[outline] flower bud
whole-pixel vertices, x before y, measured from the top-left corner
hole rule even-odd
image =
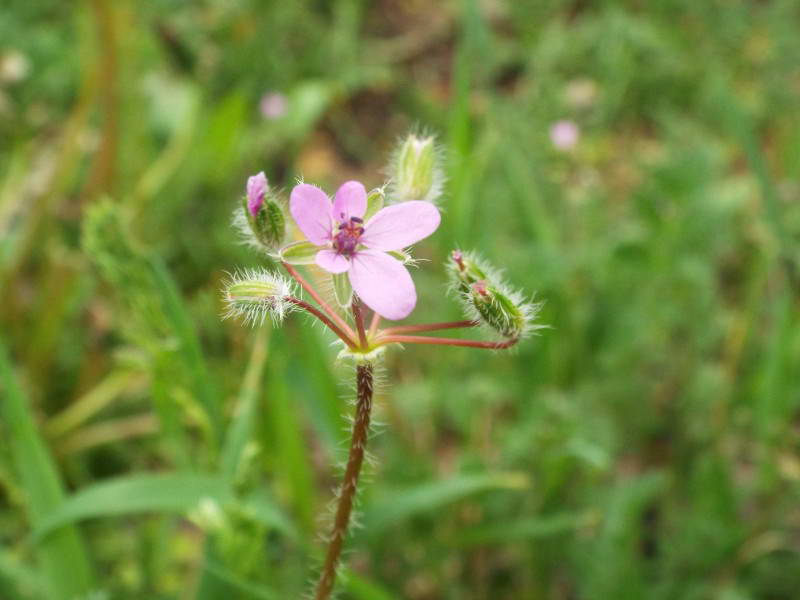
[[[481,318],[484,323],[502,335],[509,338],[519,338],[526,328],[527,318],[521,303],[517,303],[503,291],[481,280],[471,284],[468,299]]]
[[[458,290],[465,293],[469,291],[470,285],[480,281],[485,281],[491,277],[491,269],[470,253],[464,253],[459,250],[454,250],[451,254],[450,273]]]
[[[283,240],[285,233],[285,218],[281,207],[277,201],[269,195],[268,183],[264,173],[260,172],[256,175],[249,177],[247,185],[247,193],[243,200],[243,209],[251,232],[258,244],[269,250],[274,250]]]
[[[449,267],[453,288],[461,299],[467,314],[471,319],[484,324],[506,338],[517,339],[539,327],[532,323],[540,307],[525,298],[522,294],[511,289],[502,281],[499,273],[487,263],[471,253],[456,250],[452,252]]]
[[[292,307],[284,298],[292,295],[292,286],[285,278],[264,270],[252,270],[233,275],[226,285],[224,291],[224,298],[227,308],[224,318],[235,317],[242,317],[246,324],[262,324],[268,315],[277,323],[282,320]]]
[[[435,201],[440,195],[443,177],[434,136],[418,136],[411,133],[400,145],[394,157],[390,170],[390,174],[392,178],[392,201],[399,202],[413,200]]]

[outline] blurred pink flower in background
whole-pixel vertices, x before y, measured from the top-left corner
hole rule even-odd
[[[272,120],[280,118],[286,114],[288,107],[288,101],[284,94],[277,92],[267,92],[261,98],[259,104],[259,108],[262,116],[266,119]]]
[[[565,151],[573,148],[578,143],[580,136],[580,131],[578,126],[573,122],[569,120],[559,120],[552,125],[549,132],[551,141],[556,149]]]

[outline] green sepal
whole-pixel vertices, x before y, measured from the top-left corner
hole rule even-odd
[[[315,261],[315,256],[319,251],[319,247],[304,239],[303,241],[295,242],[288,244],[279,250],[279,255],[281,260],[289,264],[298,265],[313,264]]]
[[[367,208],[363,218],[365,222],[371,218],[375,214],[384,207],[385,197],[385,191],[383,187],[379,188],[376,188],[369,192],[367,199]]]
[[[352,301],[353,291],[350,282],[348,274],[346,273],[333,274],[332,278],[335,296],[340,307],[348,309]]]
[[[410,254],[398,250],[393,251],[387,251],[386,253],[398,260],[404,264],[412,263],[413,259]]]

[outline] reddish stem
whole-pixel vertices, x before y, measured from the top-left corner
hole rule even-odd
[[[380,337],[379,344],[398,343],[433,345],[457,346],[488,349],[505,349],[510,347],[518,342],[518,338],[507,340],[503,342],[491,342],[475,340],[467,340],[435,337],[396,335],[389,335],[391,336]]]
[[[361,300],[354,294],[352,302],[352,310],[359,339],[362,349],[366,350],[368,347],[361,308]]]
[[[374,338],[381,320],[381,316],[377,312],[373,312],[371,323],[369,329],[369,338],[372,339]]]
[[[304,301],[294,297],[286,296],[284,300],[302,308],[318,318],[352,349],[356,349],[356,345],[352,338],[334,323],[332,322],[330,318],[315,307]]]
[[[469,320],[463,321],[449,322],[426,324],[402,326],[388,328],[382,331],[383,334],[390,335],[405,333],[411,333],[452,329],[472,327],[478,326],[477,322]]]
[[[316,291],[299,273],[292,265],[282,262],[283,266],[287,271],[312,297],[319,305],[339,327],[347,333],[349,338],[355,338],[355,334],[346,322],[340,317],[336,311],[332,309]]]

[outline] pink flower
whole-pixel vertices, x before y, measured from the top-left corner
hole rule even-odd
[[[263,203],[268,186],[268,181],[263,171],[255,175],[248,178],[247,185],[247,207],[252,216],[255,217]]]
[[[580,136],[580,131],[578,127],[574,122],[567,120],[559,120],[552,125],[550,129],[550,139],[554,146],[559,150],[570,150],[578,143]]]
[[[431,235],[439,227],[440,215],[434,204],[423,201],[409,201],[389,206],[380,210],[365,223],[362,218],[367,209],[367,194],[363,185],[356,181],[348,181],[339,188],[332,203],[322,190],[310,184],[298,184],[291,192],[290,211],[296,223],[311,243],[320,247],[315,259],[317,265],[334,274],[347,272],[353,289],[366,305],[385,318],[392,320],[403,319],[411,313],[416,303],[416,291],[409,273],[400,261],[391,256],[386,252],[400,250]]]
[[[286,96],[278,92],[269,92],[262,96],[259,103],[260,112],[265,119],[273,120],[281,118],[286,114],[288,107],[288,102]]]

